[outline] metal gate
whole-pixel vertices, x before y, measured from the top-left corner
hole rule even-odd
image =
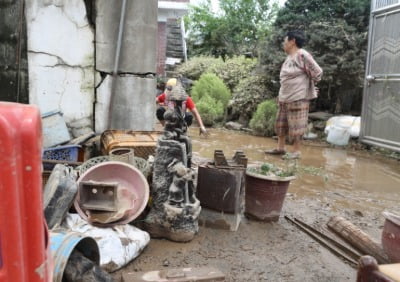
[[[396,151],[400,151],[400,27],[400,0],[372,0],[371,7],[371,15],[370,20],[368,53],[362,112],[361,132],[360,137],[362,142],[369,144],[387,148]]]

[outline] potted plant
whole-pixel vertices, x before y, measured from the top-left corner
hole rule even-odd
[[[295,180],[295,166],[290,167],[286,167],[286,169],[282,169],[270,163],[264,163],[261,165],[247,168],[246,173],[245,212],[246,216],[259,220],[269,222],[274,221],[278,221],[285,197],[291,180]]]

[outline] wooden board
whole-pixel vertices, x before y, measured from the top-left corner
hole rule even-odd
[[[395,281],[400,282],[400,263],[396,263],[398,264],[391,264],[379,265],[379,271]]]
[[[199,267],[195,268],[189,267],[188,268],[172,269],[160,270],[145,272],[137,272],[127,273],[122,275],[122,281],[125,282],[186,282],[203,281],[207,282],[220,281],[225,281],[225,275],[219,270],[213,267]]]

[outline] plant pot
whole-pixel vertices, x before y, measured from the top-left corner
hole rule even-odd
[[[248,217],[267,222],[274,222],[278,221],[285,197],[291,180],[295,180],[294,176],[287,177],[267,176],[247,171],[246,174],[245,201],[245,213]]]
[[[400,216],[396,215],[387,212],[383,212],[386,219],[384,225],[382,233],[382,246],[389,258],[392,263],[400,263]]]

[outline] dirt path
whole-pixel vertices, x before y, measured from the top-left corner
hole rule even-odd
[[[356,281],[356,270],[338,258],[290,223],[281,217],[278,223],[261,223],[243,218],[238,231],[233,232],[201,227],[198,235],[189,243],[175,243],[164,240],[152,239],[148,246],[140,256],[123,269],[112,275],[118,282],[123,272],[144,271],[194,266],[215,266],[226,274],[226,281]],[[351,152],[341,149],[317,146],[305,146],[301,165],[307,167],[322,167],[321,175],[300,175],[297,180],[290,184],[289,192],[285,200],[282,214],[300,218],[306,222],[324,226],[331,216],[340,215],[351,221],[379,241],[384,221],[382,211],[387,210],[400,214],[400,168],[397,161],[378,157],[365,152]],[[212,131],[210,139],[201,139],[196,136],[197,130],[192,131],[194,150],[201,156],[210,157],[214,149],[223,148],[228,157],[236,149],[242,149],[252,162],[269,162],[280,163],[280,159],[264,156],[263,150],[274,145],[275,141],[271,139],[256,137],[218,130]],[[229,133],[229,144],[225,141]]]

